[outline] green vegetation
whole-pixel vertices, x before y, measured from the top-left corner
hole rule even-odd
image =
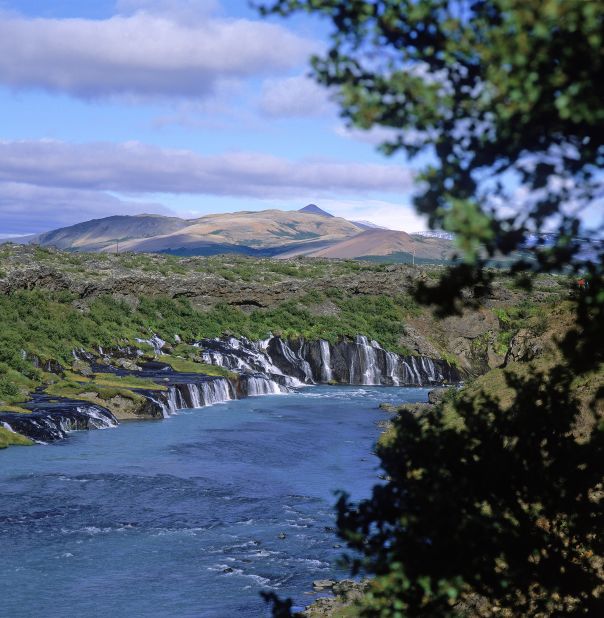
[[[49,382],[49,376],[34,366],[34,358],[43,363],[50,360],[57,361],[66,369],[73,364],[72,350],[82,348],[95,353],[99,345],[105,348],[130,344],[146,347],[134,340],[156,333],[166,340],[175,343],[175,336],[190,342],[206,337],[216,337],[226,333],[256,339],[266,338],[270,332],[286,337],[324,338],[333,342],[342,336],[353,336],[362,333],[395,351],[409,353],[400,343],[406,318],[419,310],[409,297],[347,295],[335,289],[325,294],[314,292],[301,297],[298,301],[287,301],[276,307],[245,312],[238,308],[222,304],[203,311],[196,310],[187,299],[177,299],[141,297],[135,305],[107,296],[96,297],[84,305],[68,292],[33,291],[22,290],[0,296],[0,309],[5,325],[0,334],[0,401],[8,404],[23,401],[34,387]],[[181,343],[164,360],[180,371],[230,376],[228,371],[195,362],[199,350]],[[133,378],[126,380],[97,374],[93,379],[96,389],[103,393],[109,388],[151,388],[150,384]],[[66,395],[76,393],[87,379],[66,373],[66,382],[52,386],[49,392]],[[331,302],[337,309],[337,315],[319,315],[312,312],[311,307]]]
[[[0,427],[0,449],[8,448],[6,447],[11,446],[24,446],[31,445],[34,443],[27,438],[11,431],[1,426]]]
[[[133,375],[121,376],[109,373],[96,373],[89,377],[84,376],[67,371],[65,374],[65,381],[86,385],[86,387],[114,387],[120,389],[166,390],[167,386],[159,384],[148,378],[143,378]]]
[[[533,302],[528,299],[524,299],[518,304],[513,306],[497,308],[493,310],[499,321],[500,329],[497,336],[497,345],[496,352],[500,354],[505,354],[514,335],[521,329],[529,329],[533,335],[538,336],[544,333],[547,326],[547,316],[544,306]]]
[[[129,399],[136,402],[144,402],[144,397],[127,388],[116,386],[105,386],[92,382],[83,382],[79,380],[60,380],[47,386],[46,391],[49,394],[58,397],[88,399],[94,400],[96,394],[100,399],[107,400],[117,397],[121,397]]]
[[[213,376],[218,376],[235,379],[237,375],[225,368],[198,362],[176,356],[162,356],[162,360],[171,366],[175,371],[185,373],[195,373]]]

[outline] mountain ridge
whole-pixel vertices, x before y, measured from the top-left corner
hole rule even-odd
[[[422,259],[441,261],[449,256],[449,243],[441,240],[410,235],[402,231],[390,230],[365,221],[352,221],[333,215],[312,203],[298,210],[287,211],[275,209],[210,214],[191,219],[155,214],[117,215],[85,221],[23,239],[8,239],[19,244],[37,244],[70,251],[105,252],[165,253],[192,256],[214,255],[231,253],[263,257],[289,258],[301,255],[341,259],[352,259],[369,256],[378,258],[398,255],[397,261],[412,261],[415,256]]]

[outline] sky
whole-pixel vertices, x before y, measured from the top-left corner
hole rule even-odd
[[[428,228],[411,206],[414,170],[402,155],[387,158],[375,149],[383,135],[346,128],[327,92],[308,77],[310,55],[325,49],[327,25],[306,15],[285,19],[261,17],[243,0],[55,0],[0,0],[0,237],[37,233],[86,220],[117,214],[157,213],[193,219],[211,213],[273,208],[298,209],[312,202],[336,215],[412,232]]]

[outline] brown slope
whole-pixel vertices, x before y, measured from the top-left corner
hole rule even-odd
[[[187,226],[172,233],[157,236],[143,240],[133,239],[120,245],[124,250],[135,251],[158,251],[181,248],[193,248],[197,243],[246,246],[259,249],[272,248],[297,243],[313,243],[318,241],[335,242],[357,235],[361,228],[345,219],[297,211],[284,211],[274,209],[265,211],[241,212],[209,215],[188,222]]]
[[[314,257],[351,259],[365,256],[386,256],[397,253],[415,253],[416,258],[437,260],[446,259],[450,252],[451,242],[436,238],[427,238],[412,236],[402,231],[379,229],[368,229],[351,238],[336,242],[322,248],[306,251],[302,248],[285,254],[281,257],[291,257],[302,254]]]
[[[127,239],[135,238],[139,239],[152,237],[163,234],[175,233],[188,225],[188,221],[175,217],[169,217],[158,215],[141,214],[133,216],[119,215],[91,220],[37,235],[33,241],[42,245],[54,246],[61,249],[77,249],[89,251],[102,250],[103,247],[114,246],[117,240],[121,243]]]

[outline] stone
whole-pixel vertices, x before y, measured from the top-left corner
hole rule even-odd
[[[448,388],[435,388],[428,393],[428,399],[429,403],[433,404],[440,403],[444,398],[446,394],[449,390]]]
[[[330,590],[336,584],[336,580],[327,579],[322,580],[313,580],[313,589],[316,591]]]
[[[89,377],[93,375],[93,372],[90,364],[85,361],[77,359],[72,364],[72,371],[86,377]]]

